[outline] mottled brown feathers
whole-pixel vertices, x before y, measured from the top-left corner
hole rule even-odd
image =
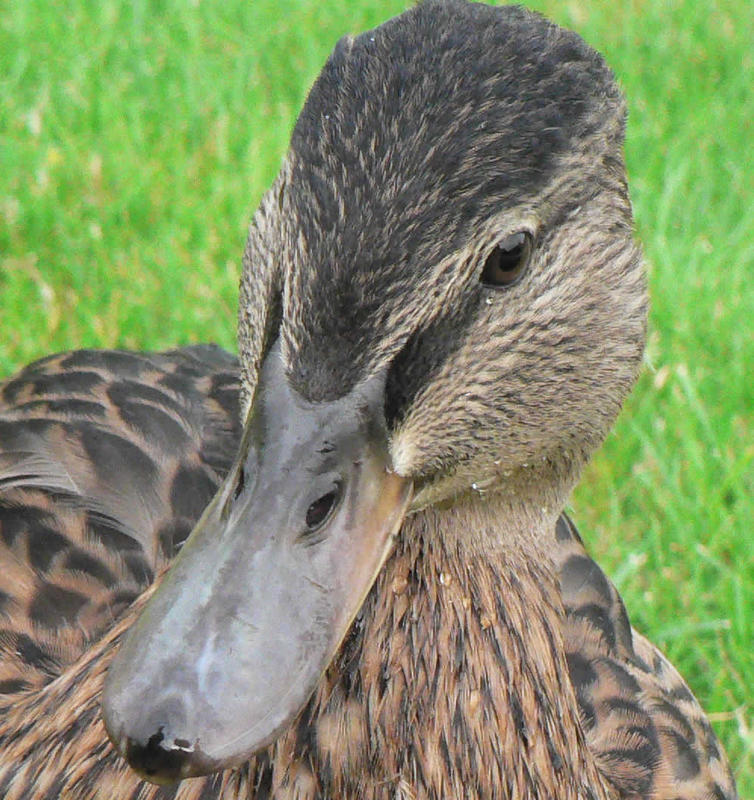
[[[81,351],[52,356],[28,366],[2,386],[0,400],[0,695],[43,686],[76,660],[150,584],[177,551],[227,472],[239,437],[237,363],[217,347],[193,347],[166,354],[141,354],[113,351]]]
[[[244,258],[239,315],[242,414],[234,361],[213,348],[193,348],[162,355],[84,351],[39,361],[0,387],[0,796],[6,800],[571,800],[735,800],[736,793],[727,763],[698,704],[671,665],[631,627],[621,599],[561,511],[583,465],[609,429],[640,368],[646,325],[646,287],[623,166],[624,101],[603,59],[573,35],[520,8],[430,0],[372,32],[340,42],[305,105],[283,168],[252,222]],[[237,770],[161,788],[140,781],[109,745],[98,711],[103,677],[115,648],[235,457],[262,361],[277,339],[287,381],[308,400],[333,400],[370,376],[384,377],[391,468],[417,490],[394,547],[340,650],[291,729]],[[506,236],[523,232],[534,242],[525,277],[502,293],[479,282],[486,256]]]
[[[554,555],[565,611],[563,638],[569,666],[569,674],[576,693],[582,726],[598,767],[620,798],[682,798],[688,800],[737,797],[730,769],[702,709],[678,673],[654,646],[631,628],[623,601],[610,581],[587,554],[569,518],[561,517],[557,527],[559,543]]]
[[[114,647],[151,592],[147,592],[59,678],[42,689],[19,694],[4,708],[0,730],[0,793],[8,800],[55,797],[77,800],[188,800],[274,798],[278,800],[358,799],[525,798],[668,800],[736,797],[729,769],[701,710],[680,677],[651,644],[631,631],[620,597],[596,564],[587,556],[571,522],[561,517],[551,540],[553,565],[533,563],[516,547],[483,560],[470,559],[458,540],[442,538],[449,524],[474,525],[478,530],[495,525],[495,503],[486,507],[419,513],[405,524],[395,552],[375,585],[339,654],[291,731],[242,769],[164,789],[141,782],[113,752],[99,718],[99,690]]]

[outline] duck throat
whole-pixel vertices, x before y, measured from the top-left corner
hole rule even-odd
[[[609,796],[581,732],[562,644],[562,606],[557,582],[537,533],[525,537],[523,517],[512,518],[498,502],[478,500],[444,510],[428,509],[405,521],[391,559],[387,562],[336,658],[297,721],[286,734],[240,769],[182,784],[180,797],[246,798],[372,800],[428,800],[504,798],[606,800]],[[6,756],[0,769],[0,796],[11,798],[42,796],[43,785],[62,786],[62,797],[101,798],[100,786],[108,786],[112,798],[138,797],[155,800],[173,795],[171,790],[143,783],[108,744],[99,715],[99,692],[115,644],[151,595],[148,591],[72,669],[41,692],[29,693],[5,710],[0,728]],[[96,777],[92,769],[92,753],[98,753]],[[498,546],[492,547],[493,528],[498,534]],[[58,758],[64,743],[66,759]]]
[[[522,531],[506,531],[498,548],[482,557],[480,545],[492,531],[482,529],[500,525],[499,506],[479,501],[441,511],[429,509],[410,517],[404,525],[394,553],[380,575],[337,658],[292,730],[272,747],[265,762],[274,797],[407,798],[599,798],[608,796],[581,732],[575,696],[569,679],[561,631],[563,612],[557,579],[547,557],[537,552],[539,533],[527,542]]]

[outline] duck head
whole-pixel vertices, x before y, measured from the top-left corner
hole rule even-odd
[[[286,729],[306,702],[333,657],[381,567],[405,515],[476,492],[498,497],[520,522],[532,507],[558,513],[589,455],[604,438],[636,376],[644,344],[646,300],[641,258],[634,241],[622,151],[625,112],[622,97],[604,60],[574,35],[521,8],[494,8],[457,1],[423,3],[371,32],[340,40],[316,82],[298,119],[284,166],[252,222],[243,264],[239,320],[246,429],[234,467],[119,651],[106,680],[103,715],[112,740],[137,770],[153,781],[176,780],[239,764]]]

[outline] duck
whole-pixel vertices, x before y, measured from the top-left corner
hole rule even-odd
[[[111,626],[115,618],[143,592],[177,552],[228,471],[240,433],[238,359],[215,346],[198,345],[160,354],[88,350],[51,355],[28,366],[2,385],[0,395],[0,559],[3,566],[0,698],[39,690],[72,665],[91,642]]]
[[[586,462],[608,433],[639,372],[646,334],[647,292],[623,162],[625,101],[605,60],[575,35],[520,7],[492,7],[463,0],[427,0],[376,29],[339,41],[305,101],[280,173],[253,218],[243,258],[238,321],[239,362],[216,348],[202,346],[160,354],[80,350],[33,363],[0,388],[1,633],[0,794],[8,800],[39,798],[164,800],[366,798],[696,799],[737,797],[729,764],[704,713],[683,679],[653,644],[633,629],[618,591],[590,555],[564,508]]]

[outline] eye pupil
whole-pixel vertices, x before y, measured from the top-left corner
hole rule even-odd
[[[307,510],[305,519],[307,528],[313,530],[322,525],[329,515],[335,505],[338,498],[338,490],[334,489],[312,503]]]
[[[517,282],[523,274],[528,263],[531,250],[531,237],[528,233],[520,232],[508,236],[496,245],[487,257],[481,276],[481,283],[491,287],[508,287]]]

